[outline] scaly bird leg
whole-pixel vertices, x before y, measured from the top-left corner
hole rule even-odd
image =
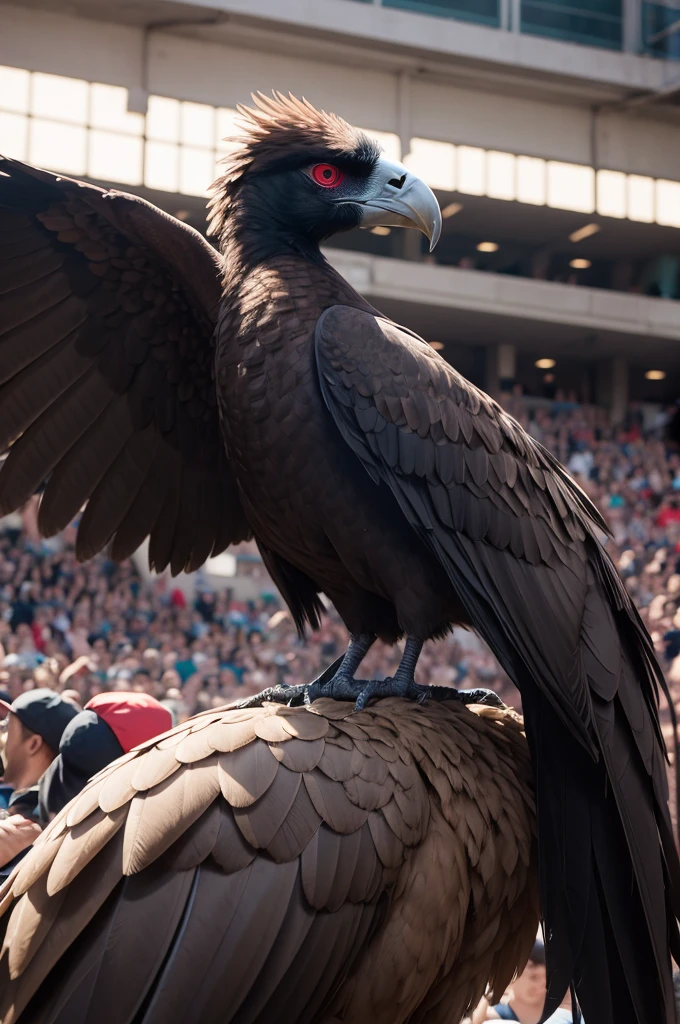
[[[354,679],[354,674],[368,651],[376,639],[375,634],[351,634],[347,651],[311,683],[297,686],[280,685],[266,689],[253,696],[237,702],[232,707],[245,708],[258,706],[267,701],[293,705],[308,703],[321,697],[331,697],[338,700],[355,700],[365,683],[357,683]]]
[[[376,680],[370,681],[364,685],[356,700],[356,710],[362,710],[371,698],[381,698],[391,696],[397,696],[419,700],[426,696],[427,688],[417,686],[414,676],[415,670],[424,642],[409,635],[406,640],[403,656],[393,677],[389,677],[383,680]]]
[[[351,634],[349,646],[340,666],[333,676],[328,680],[317,679],[309,686],[307,697],[312,700],[322,697],[329,697],[336,700],[355,700],[361,683],[354,678],[356,672],[368,651],[376,639],[376,634]]]
[[[363,710],[370,700],[388,697],[400,697],[420,702],[429,701],[459,700],[465,704],[486,704],[498,707],[506,706],[491,689],[459,690],[449,687],[434,687],[418,685],[414,677],[415,670],[423,645],[423,641],[411,636],[407,638],[403,655],[395,675],[382,680],[363,680],[354,678],[354,674],[376,638],[373,634],[357,634],[351,636],[348,651],[311,684],[293,687],[282,686],[270,689],[239,703],[238,707],[255,706],[267,701],[296,705],[312,702],[323,697],[341,701],[355,701],[356,710]]]

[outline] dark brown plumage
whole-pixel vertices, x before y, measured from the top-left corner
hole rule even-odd
[[[280,96],[244,113],[247,138],[216,185],[212,230],[219,236],[223,260],[194,232],[134,198],[99,190],[9,161],[0,164],[0,444],[15,443],[0,477],[0,512],[16,507],[46,479],[39,524],[46,533],[62,528],[88,498],[79,529],[78,553],[86,558],[111,540],[114,557],[124,557],[148,534],[153,567],[191,568],[251,531],[300,628],[318,622],[320,592],[329,595],[355,638],[329,692],[353,693],[355,668],[376,634],[391,641],[407,633],[406,653],[394,680],[362,691],[361,703],[373,692],[413,693],[413,669],[422,641],[462,622],[483,636],[520,689],[535,764],[551,1008],[573,979],[587,1019],[602,1024],[672,1024],[673,1012],[669,949],[680,955],[676,926],[680,872],[668,814],[664,750],[658,719],[658,685],[664,685],[651,642],[597,534],[606,523],[561,466],[492,400],[464,380],[422,340],[386,320],[331,269],[318,250],[322,239],[359,223],[413,223],[435,236],[434,198],[406,169],[379,159],[375,145],[344,122]]]
[[[424,707],[393,699],[354,715],[350,705],[325,700],[301,709],[270,707],[206,713],[123,758],[99,774],[52,823],[0,893],[6,912],[0,923],[0,1020],[5,1024],[207,1024],[336,1021],[347,1024],[456,1021],[479,1000],[489,980],[500,994],[531,949],[539,916],[529,752],[514,713],[479,707],[471,712],[455,701]]]

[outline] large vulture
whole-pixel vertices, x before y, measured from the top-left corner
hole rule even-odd
[[[333,679],[311,688],[310,697],[352,698],[363,708],[372,696],[423,697],[413,673],[422,644],[459,622],[480,632],[520,690],[534,766],[539,826],[539,855],[550,986],[548,1008],[555,1008],[572,981],[589,1023],[670,1024],[674,1019],[670,951],[680,958],[677,925],[680,871],[669,819],[664,745],[658,719],[658,688],[665,685],[648,635],[600,539],[603,517],[559,464],[490,398],[466,381],[424,341],[381,315],[329,266],[318,246],[337,231],[377,224],[416,226],[436,242],[441,220],[434,194],[405,167],[382,158],[376,145],[359,130],[302,102],[277,96],[242,111],[246,134],[214,188],[212,229],[219,239],[220,256],[194,231],[134,197],[72,181],[6,159],[0,164],[0,446],[13,445],[0,476],[0,513],[16,508],[44,483],[38,522],[45,535],[61,530],[87,502],[79,523],[77,553],[85,559],[110,543],[114,558],[125,558],[148,536],[151,566],[190,571],[231,542],[252,534],[300,629],[318,624],[321,592],[331,598],[353,638]],[[376,635],[389,641],[406,636],[404,658],[393,679],[378,683],[355,680],[355,672]]]
[[[15,906],[0,922],[0,1021],[10,1024],[402,1024],[457,1024],[491,982],[499,996],[532,948],[538,921],[538,885],[533,847],[534,818],[528,750],[514,714],[480,706],[472,713],[455,701],[423,706],[392,699],[355,714],[351,704],[320,700],[309,707],[208,711],[105,768],[48,828],[4,889],[4,903]]]

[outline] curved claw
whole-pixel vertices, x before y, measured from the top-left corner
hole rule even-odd
[[[465,704],[479,704],[503,709],[508,707],[495,692],[489,689],[482,688],[471,690],[458,690],[459,699]]]
[[[364,684],[355,703],[355,711],[363,710],[371,698],[400,697],[417,701],[425,700],[429,694],[429,688],[419,686],[413,682],[401,680],[397,676],[388,677],[383,680],[372,680]]]
[[[363,687],[356,700],[354,710],[355,712],[364,710],[369,700],[375,696],[379,696],[380,682],[376,680],[377,681],[370,681]]]

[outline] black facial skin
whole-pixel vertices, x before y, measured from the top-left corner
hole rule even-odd
[[[239,243],[242,257],[249,267],[284,253],[297,253],[314,262],[322,262],[319,244],[334,234],[358,227],[362,211],[358,203],[370,190],[370,179],[378,160],[378,154],[372,159],[339,158],[331,153],[320,153],[312,161],[307,154],[303,165],[245,176],[239,186],[231,214],[232,225],[228,235]],[[329,163],[344,173],[341,182],[334,189],[317,184],[310,175],[311,168],[318,163]]]

